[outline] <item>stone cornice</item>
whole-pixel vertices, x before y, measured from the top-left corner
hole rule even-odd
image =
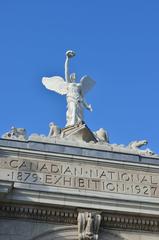
[[[99,157],[85,154],[86,151],[82,151],[82,155],[78,155],[79,151],[77,151],[77,154],[73,154],[71,149],[62,151],[47,151],[49,152],[37,150],[27,147],[28,148],[19,147],[18,142],[21,146],[21,142],[17,141],[17,143],[14,147],[10,146],[2,146],[0,143],[0,156],[3,157],[10,157],[29,158],[34,158],[45,161],[46,160],[62,160],[66,161],[69,159],[71,159],[79,161],[88,162],[92,161],[92,163],[95,162],[105,163],[106,162],[111,164],[111,165],[115,164],[132,166],[132,168],[136,166],[142,166],[143,170],[151,167],[155,169],[159,169],[159,159],[143,157],[139,157],[135,155],[122,154],[118,153],[118,158],[116,154],[105,151],[104,154],[108,155],[106,159],[106,156],[104,157],[103,152],[100,152]],[[7,140],[0,140],[1,141],[9,141]],[[15,143],[16,141],[12,141],[12,143]],[[92,150],[93,152],[97,150]],[[43,143],[39,143],[37,144],[41,144]],[[58,146],[56,146],[57,148],[58,150]],[[59,147],[62,148],[62,146]]]
[[[7,194],[12,191],[13,187],[13,182],[5,181],[0,180],[0,195],[3,196]]]
[[[157,218],[141,216],[131,215],[112,214],[107,214],[107,213],[103,215],[103,222],[102,226],[105,228],[109,229],[111,228],[122,229],[129,230],[127,229],[134,230],[139,230],[155,232],[159,232],[159,219]]]
[[[1,202],[0,205],[0,218],[20,219],[35,220],[35,221],[48,222],[65,223],[70,224],[77,225],[77,222],[78,212],[80,212],[80,209],[58,208],[45,207],[37,206],[22,205],[5,203]],[[116,213],[103,212],[102,214],[101,212],[102,217],[101,226],[102,228],[111,229],[116,229],[123,230],[127,229],[132,230],[140,230],[154,232],[159,232],[159,221],[158,217],[147,217],[143,216],[131,215]],[[91,209],[89,209],[89,212],[91,212]],[[84,209],[81,210],[84,211]],[[88,211],[88,209],[85,210]]]
[[[156,155],[151,157],[141,156],[137,154],[118,152],[114,152],[103,148],[101,149],[95,146],[94,145],[92,149],[86,145],[83,146],[79,145],[73,145],[58,143],[51,143],[53,144],[38,142],[34,142],[30,141],[26,142],[21,141],[13,140],[0,139],[0,148],[8,150],[17,150],[21,151],[21,150],[25,152],[25,150],[34,151],[37,153],[43,153],[48,154],[52,153],[68,155],[75,156],[87,157],[91,158],[110,159],[113,161],[124,162],[128,162],[126,161],[137,163],[144,163],[148,164],[159,165],[159,159]]]
[[[67,209],[68,208],[63,209],[57,208],[52,208],[37,206],[32,206],[13,204],[8,204],[0,202],[0,217],[3,218],[16,218],[16,219],[20,218],[26,219],[43,221],[52,222],[63,223],[76,224],[77,214],[75,211]]]

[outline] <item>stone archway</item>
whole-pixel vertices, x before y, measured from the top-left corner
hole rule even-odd
[[[49,230],[45,232],[40,234],[37,236],[30,239],[28,240],[78,240],[78,231],[76,226],[55,226],[57,227],[53,227],[52,230]],[[100,229],[99,236],[99,240],[128,240],[125,238],[120,236],[120,234],[116,233],[115,234],[113,230]]]
[[[53,227],[52,229],[38,235],[28,240],[78,240],[78,236],[77,227],[75,226],[55,226],[57,227]]]

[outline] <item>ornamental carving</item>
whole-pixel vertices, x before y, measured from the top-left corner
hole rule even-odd
[[[95,212],[80,212],[78,215],[78,239],[81,240],[98,240],[98,233],[101,221],[101,215],[99,213]]]

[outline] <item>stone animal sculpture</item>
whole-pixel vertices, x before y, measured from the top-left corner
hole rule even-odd
[[[11,130],[3,135],[2,138],[8,139],[19,140],[27,140],[26,130],[23,128],[21,128],[11,127]]]
[[[148,144],[148,141],[146,140],[139,140],[137,141],[133,141],[129,143],[127,147],[130,149],[139,151],[145,153],[152,155],[154,154],[149,148],[142,150],[143,149],[138,149],[141,147]]]

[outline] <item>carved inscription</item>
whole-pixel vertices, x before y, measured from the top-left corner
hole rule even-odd
[[[45,185],[49,185],[57,187],[63,187],[79,189],[95,191],[104,192],[125,194],[138,195],[153,197],[159,197],[159,174],[157,173],[135,170],[123,169],[112,167],[107,166],[93,165],[81,163],[58,161],[45,161],[18,159],[0,158],[0,179],[18,182]]]

